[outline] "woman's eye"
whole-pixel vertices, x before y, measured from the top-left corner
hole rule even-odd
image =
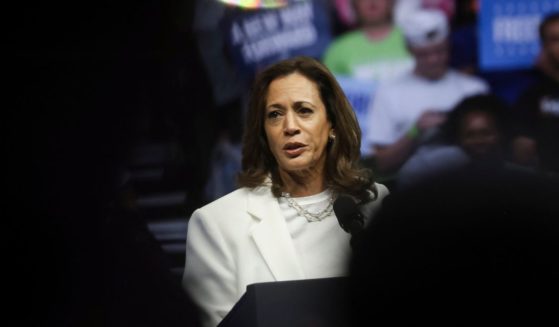
[[[313,110],[312,109],[303,107],[299,111],[299,113],[305,115],[309,115],[313,113]]]
[[[267,117],[269,119],[274,119],[279,117],[280,115],[281,114],[277,111],[270,111],[272,112],[268,112]]]

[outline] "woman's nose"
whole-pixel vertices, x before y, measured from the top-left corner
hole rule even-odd
[[[297,120],[293,112],[288,112],[285,117],[284,122],[284,134],[289,135],[293,135],[298,134],[300,130],[299,129],[297,122]]]

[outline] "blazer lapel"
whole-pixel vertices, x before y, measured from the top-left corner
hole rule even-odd
[[[279,207],[277,200],[273,195],[269,187],[260,187],[249,192],[248,201],[248,212],[260,221],[251,231],[254,240],[259,250],[276,280],[293,280],[306,278],[305,277],[302,269],[284,218]]]

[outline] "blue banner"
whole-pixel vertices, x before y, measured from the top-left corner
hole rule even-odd
[[[336,76],[337,80],[353,108],[358,120],[362,134],[361,151],[361,155],[365,156],[369,155],[371,151],[364,141],[368,130],[368,124],[367,119],[369,107],[373,98],[374,92],[376,85],[374,81],[363,80],[342,76]]]
[[[559,0],[481,0],[478,29],[480,44],[479,48],[480,68],[484,70],[522,69],[532,67],[540,50],[540,46],[538,30],[542,18],[547,14],[559,10]]]
[[[230,9],[222,27],[226,36],[226,42],[231,56],[236,65],[243,74],[251,76],[259,69],[281,60],[298,55],[304,55],[320,59],[331,40],[331,31],[328,8],[322,0],[290,0],[288,6],[278,9],[245,10],[237,8]]]

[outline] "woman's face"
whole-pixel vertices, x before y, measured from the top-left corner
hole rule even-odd
[[[302,75],[296,72],[272,81],[268,90],[264,119],[264,127],[269,147],[277,162],[280,169],[287,172],[295,172],[309,169],[323,172],[326,155],[326,150],[331,124],[327,117],[326,109],[316,84]]]

